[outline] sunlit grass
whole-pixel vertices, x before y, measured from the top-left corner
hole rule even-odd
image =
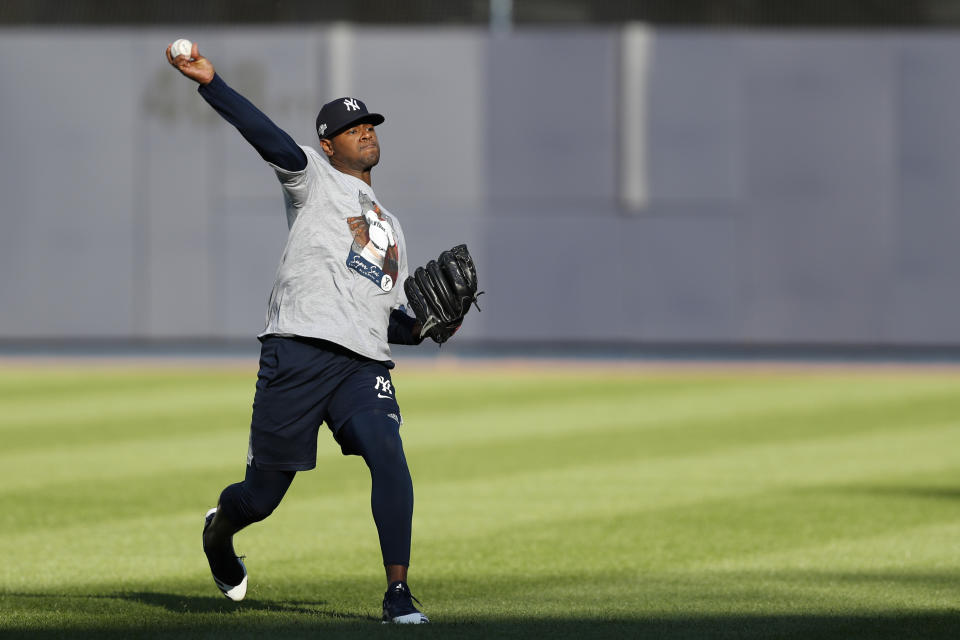
[[[417,491],[411,585],[435,624],[417,632],[432,637],[858,637],[952,637],[960,622],[960,373],[669,372],[589,369],[577,371],[461,369],[437,371],[399,366],[394,375],[405,423],[402,432]],[[369,504],[369,477],[361,460],[343,457],[323,427],[317,470],[300,474],[276,514],[236,536],[251,573],[248,600],[233,605],[216,592],[198,544],[203,513],[224,486],[242,477],[255,370],[251,367],[0,369],[0,633],[134,637],[314,637],[328,632],[353,638],[388,632],[377,623],[384,580]]]

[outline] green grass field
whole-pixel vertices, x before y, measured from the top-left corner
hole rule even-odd
[[[245,366],[2,366],[0,381],[0,637],[365,637],[411,634],[426,638],[875,638],[960,637],[960,371],[818,371],[570,369],[556,364],[542,369],[396,369],[394,379],[406,422],[402,430],[416,490],[411,586],[435,624],[406,630],[379,625],[379,601],[385,585],[369,503],[369,477],[361,459],[343,457],[324,428],[317,469],[299,476],[276,514],[236,536],[251,575],[247,601],[235,605],[218,595],[199,546],[203,514],[224,486],[242,477],[256,363]]]

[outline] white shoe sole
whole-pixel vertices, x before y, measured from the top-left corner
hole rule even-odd
[[[416,624],[429,623],[428,617],[421,613],[412,613],[382,621],[382,624]]]
[[[214,581],[225,597],[236,602],[243,600],[246,594],[248,581],[245,566],[242,561],[242,560],[237,559],[244,568],[244,576],[240,584],[235,586],[228,585],[220,581],[214,577]]]

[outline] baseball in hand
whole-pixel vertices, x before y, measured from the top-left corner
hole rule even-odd
[[[192,49],[192,44],[190,40],[180,38],[173,42],[170,48],[170,56],[174,59],[180,55],[185,55],[188,59],[191,57]]]

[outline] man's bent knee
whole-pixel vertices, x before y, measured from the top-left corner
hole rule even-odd
[[[359,455],[366,459],[387,460],[391,459],[400,460],[404,458],[402,439],[399,433],[399,423],[388,413],[378,410],[372,410],[356,414],[341,428],[337,438],[345,455]]]

